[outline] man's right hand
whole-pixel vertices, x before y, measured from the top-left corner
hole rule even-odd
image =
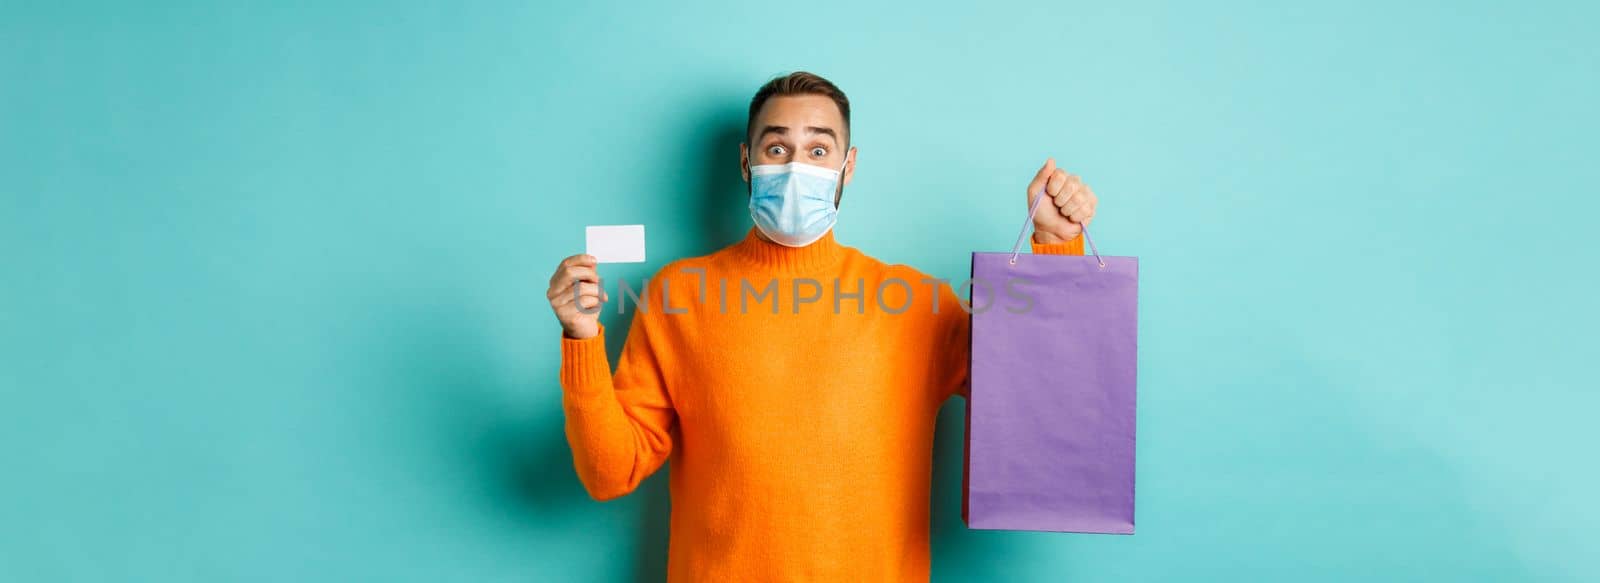
[[[599,334],[599,313],[608,296],[601,287],[594,256],[584,254],[566,257],[558,266],[551,278],[547,295],[552,309],[561,325],[566,336],[575,339],[587,339]]]

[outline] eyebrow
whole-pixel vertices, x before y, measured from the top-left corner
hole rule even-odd
[[[807,126],[805,129],[810,133],[814,133],[827,135],[837,143],[838,139],[837,133],[832,128],[815,126]],[[765,126],[757,138],[764,138],[767,134],[772,133],[787,136],[789,128],[785,126]]]

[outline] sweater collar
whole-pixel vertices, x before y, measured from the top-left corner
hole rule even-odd
[[[836,242],[832,228],[816,241],[803,247],[790,247],[762,239],[753,226],[747,233],[744,239],[731,247],[733,255],[741,261],[756,268],[783,273],[795,273],[812,272],[837,265],[843,257],[845,248]]]

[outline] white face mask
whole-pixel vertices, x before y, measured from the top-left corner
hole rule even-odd
[[[821,238],[835,225],[837,217],[835,197],[839,190],[844,165],[838,170],[802,163],[793,162],[779,165],[758,165],[750,167],[751,191],[749,206],[755,224],[767,237],[780,244],[792,247],[803,247]]]

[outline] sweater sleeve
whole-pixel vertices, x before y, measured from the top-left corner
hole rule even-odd
[[[938,312],[943,319],[941,328],[944,332],[946,353],[939,361],[945,367],[945,371],[937,377],[943,380],[939,398],[941,403],[955,393],[965,398],[970,397],[970,317],[953,291],[947,288],[940,288]],[[1053,244],[1042,244],[1030,238],[1032,252],[1036,254],[1084,255],[1084,238],[1080,235],[1066,241]]]
[[[673,431],[677,418],[667,387],[665,371],[655,343],[652,318],[646,313],[636,313],[615,374],[610,371],[605,350],[605,328],[593,337],[581,340],[561,337],[562,365],[560,373],[566,433],[577,473],[589,494],[596,500],[610,500],[630,493],[666,460],[673,447]]]

